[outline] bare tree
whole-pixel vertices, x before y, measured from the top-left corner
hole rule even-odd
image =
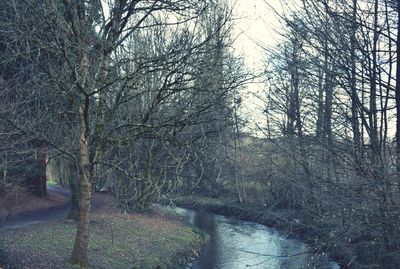
[[[398,5],[388,1],[362,1],[304,0],[300,8],[281,17],[287,28],[285,35],[287,49],[279,47],[269,52],[268,68],[266,74],[268,78],[267,107],[266,113],[269,125],[263,131],[269,139],[266,148],[268,161],[264,166],[274,174],[266,181],[276,187],[268,189],[272,197],[279,197],[284,204],[306,211],[317,219],[329,218],[332,223],[340,223],[331,228],[338,236],[328,239],[321,230],[319,235],[334,252],[338,249],[330,243],[344,246],[344,237],[355,243],[338,251],[358,253],[358,258],[352,264],[374,264],[386,268],[396,268],[399,261],[393,256],[398,248],[396,236],[392,233],[397,229],[391,225],[399,216],[395,213],[399,206],[396,170],[397,150],[391,141],[398,140],[392,129],[397,118],[396,91],[397,80],[394,75],[396,60],[393,48],[397,41]],[[293,57],[285,52],[297,48],[292,40],[297,37],[302,45],[299,51],[302,59],[296,61],[301,67],[301,86],[308,90],[299,92],[299,99],[294,101],[293,96],[287,93],[294,81],[294,67],[291,63],[292,70],[285,68]],[[303,149],[282,139],[293,129],[290,111],[295,109],[300,104],[300,123],[303,136]],[[363,255],[363,251],[368,248],[377,255],[373,257]],[[369,237],[376,232],[380,239],[374,243]],[[290,161],[292,165],[282,165],[283,160]],[[325,225],[316,221],[313,225]],[[300,131],[295,136],[301,137]]]

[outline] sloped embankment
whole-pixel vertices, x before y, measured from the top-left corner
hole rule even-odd
[[[125,214],[109,204],[113,203],[110,197],[103,195],[96,195],[94,203],[102,206],[95,206],[91,216],[90,231],[89,261],[92,268],[136,268],[147,269],[158,268],[163,269],[184,267],[192,257],[196,256],[205,239],[201,232],[186,226],[177,218],[159,211],[154,211],[150,213]],[[57,221],[50,221],[20,229],[5,231],[0,235],[5,256],[18,268],[50,268],[55,269],[60,268],[72,268],[67,261],[72,249],[75,232],[75,224]]]

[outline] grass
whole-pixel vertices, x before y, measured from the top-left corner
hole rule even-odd
[[[56,181],[49,179],[48,178],[46,182],[47,186],[57,186],[58,184]]]
[[[133,214],[123,214],[122,212],[105,210],[93,213],[90,229],[89,262],[92,268],[107,268],[124,269],[128,268],[147,269],[157,268],[161,269],[176,268],[184,268],[190,258],[196,256],[204,240],[204,235],[193,228],[184,225],[177,219],[169,215],[157,213]],[[14,262],[17,268],[74,268],[67,262],[72,249],[75,233],[75,224],[63,222],[46,222],[23,229],[8,231],[0,235],[0,239],[3,243],[5,255]]]

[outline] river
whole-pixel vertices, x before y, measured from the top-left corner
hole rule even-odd
[[[199,257],[196,261],[189,265],[190,269],[292,269],[340,269],[339,265],[330,260],[324,255],[319,255],[317,258],[312,255],[306,244],[296,240],[290,239],[275,230],[255,222],[245,221],[214,214],[180,208],[176,208],[177,213],[182,216],[183,220],[187,223],[195,226],[207,232],[210,236],[210,241],[203,249]]]

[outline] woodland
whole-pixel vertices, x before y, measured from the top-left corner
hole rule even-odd
[[[146,211],[152,204],[184,198],[190,196],[200,200],[206,197],[253,209],[260,214],[279,214],[279,228],[289,231],[293,227],[300,227],[296,233],[313,247],[316,254],[327,253],[344,268],[400,268],[400,49],[400,3],[395,0],[299,0],[284,4],[285,12],[275,11],[282,28],[278,32],[281,42],[275,46],[260,45],[265,52],[264,69],[258,73],[245,67],[243,57],[234,49],[236,40],[234,2],[221,0],[13,0],[0,2],[0,198],[27,188],[46,199],[46,180],[53,179],[70,190],[72,203],[68,218],[76,222],[76,233],[70,262],[87,268],[92,196],[99,191],[109,191],[123,211]],[[253,95],[263,108],[260,115],[244,116],[243,91],[256,80],[262,82],[262,90]],[[265,8],[273,7],[265,0]]]

